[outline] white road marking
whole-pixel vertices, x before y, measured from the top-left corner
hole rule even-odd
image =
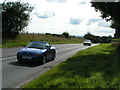
[[[9,59],[17,57],[15,56],[11,56],[13,57],[9,57],[0,59],[0,61]]]

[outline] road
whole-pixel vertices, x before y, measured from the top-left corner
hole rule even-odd
[[[54,46],[56,48],[57,56],[56,54],[56,59],[54,61],[50,61],[43,65],[34,64],[28,63],[30,64],[26,63],[18,63],[15,55],[16,53],[21,47],[15,48],[3,49],[2,52],[3,56],[2,54],[2,60],[1,58],[2,62],[2,88],[18,88],[26,82],[30,81],[31,80],[32,80],[40,75],[45,72],[56,66],[58,64],[66,60],[75,54],[80,50],[82,50],[96,45],[98,44],[92,44],[92,46],[84,46],[81,44],[61,44],[57,45],[51,45]]]

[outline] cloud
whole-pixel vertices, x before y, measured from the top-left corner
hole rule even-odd
[[[113,36],[115,32],[115,29],[114,29],[107,27],[98,27],[94,28],[96,27],[91,27],[90,29],[89,27],[89,32],[93,34],[94,35],[103,36],[107,36],[112,35]]]
[[[98,25],[99,26],[106,27],[110,27],[110,23],[103,22],[99,22]]]
[[[89,25],[96,22],[100,21],[104,21],[101,19],[95,18],[91,18],[90,20],[89,18],[87,25]]]
[[[119,2],[119,0],[91,0],[91,2]]]
[[[89,18],[87,25],[91,25],[92,23],[96,23],[98,26],[103,27],[110,27],[110,23],[109,23],[102,19],[95,18],[91,18],[90,20]]]
[[[87,3],[84,1],[80,1],[82,2],[77,3],[81,5],[82,4],[83,5]]]
[[[67,1],[68,0],[47,0],[48,2],[52,2],[63,3]]]
[[[39,18],[44,18],[42,19],[48,18],[56,15],[55,14],[54,12],[46,11],[42,14],[35,12],[34,15],[35,15]]]
[[[87,4],[89,1],[90,0],[77,0],[78,2],[78,4],[83,5]]]
[[[40,15],[41,14],[37,12],[33,12],[35,13],[31,13],[36,16]]]
[[[82,22],[83,19],[82,19],[78,17],[72,17],[70,20],[70,24],[76,25]]]
[[[114,33],[114,30],[110,29],[111,30],[103,29],[98,29],[94,32],[99,33],[103,33],[107,34],[105,33],[109,34]]]

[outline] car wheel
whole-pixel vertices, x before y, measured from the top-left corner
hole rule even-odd
[[[22,63],[22,60],[18,59],[18,62],[21,63]]]
[[[42,64],[45,64],[46,62],[46,56],[44,55],[42,60]]]
[[[55,60],[56,55],[55,52],[52,56],[51,60]]]

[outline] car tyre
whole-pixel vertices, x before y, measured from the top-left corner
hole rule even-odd
[[[46,62],[46,56],[44,55],[42,60],[42,64],[45,64]]]
[[[22,60],[18,59],[18,62],[21,63],[22,63]]]
[[[52,56],[51,60],[55,60],[56,55],[55,52]]]

